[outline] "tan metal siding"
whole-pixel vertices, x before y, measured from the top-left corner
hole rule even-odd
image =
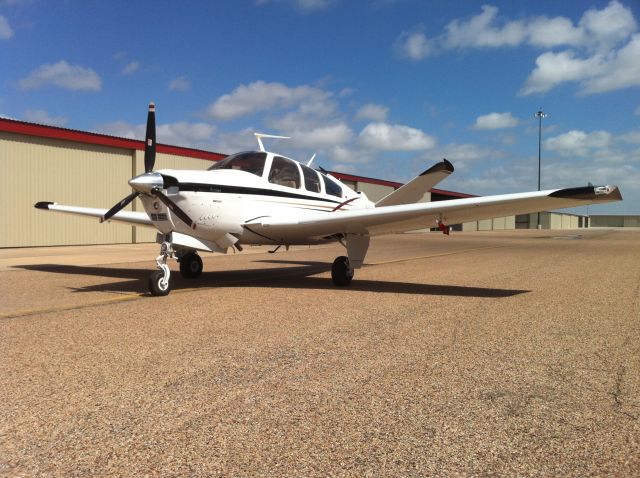
[[[4,206],[0,218],[0,247],[118,243],[131,242],[132,226],[118,224],[102,225],[96,219],[71,216],[41,211],[32,206],[38,201],[53,201],[70,205],[108,208],[130,192],[127,182],[131,174],[131,155],[130,151],[93,145],[0,132],[0,162],[2,166],[0,200]]]

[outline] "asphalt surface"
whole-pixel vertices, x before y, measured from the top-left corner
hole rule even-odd
[[[365,265],[348,288],[338,289],[331,285],[329,269],[334,256],[344,254],[341,246],[298,248],[269,255],[264,248],[247,248],[247,253],[204,257],[205,274],[194,282],[172,275],[174,291],[163,299],[146,296],[146,282],[159,248],[155,245],[0,250],[0,476],[399,476],[640,476],[640,231],[587,230],[404,235],[374,238]]]

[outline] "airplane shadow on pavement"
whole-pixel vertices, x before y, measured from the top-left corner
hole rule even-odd
[[[318,274],[329,272],[332,265],[325,262],[262,260],[257,262],[271,264],[288,264],[284,267],[272,267],[257,269],[206,271],[197,279],[183,279],[178,271],[172,270],[171,280],[172,290],[196,290],[200,288],[241,287],[289,289],[302,289],[373,292],[402,294],[494,298],[509,297],[530,292],[529,290],[460,286],[360,279],[356,276],[351,284],[344,288],[334,286],[329,277],[314,277]],[[73,292],[110,292],[147,294],[147,280],[153,269],[135,269],[111,267],[44,264],[15,266],[21,269],[59,274],[92,276],[110,278],[123,278],[127,280],[78,287],[68,286]]]

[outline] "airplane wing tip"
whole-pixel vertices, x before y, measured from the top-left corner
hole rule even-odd
[[[564,199],[581,199],[595,201],[622,201],[622,196],[619,187],[614,185],[608,185],[604,186],[588,186],[562,189],[551,192],[548,197],[552,197]]]
[[[45,210],[49,210],[49,206],[50,206],[56,203],[48,201],[47,201],[40,201],[35,204],[34,205],[35,208]]]
[[[450,174],[454,172],[454,168],[451,162],[450,162],[444,157],[442,161],[434,165],[419,175],[422,176],[442,171],[443,172]]]

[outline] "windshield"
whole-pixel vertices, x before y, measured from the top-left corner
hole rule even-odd
[[[263,173],[266,159],[266,153],[262,152],[244,152],[229,156],[208,168],[208,170],[229,169],[245,171],[261,177]]]

